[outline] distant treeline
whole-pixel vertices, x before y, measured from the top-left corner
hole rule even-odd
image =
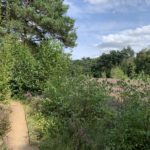
[[[150,75],[150,49],[144,49],[140,51],[140,52],[136,54],[132,48],[128,46],[129,47],[123,48],[121,51],[117,50],[113,50],[109,52],[111,53],[105,54],[105,53],[100,56],[97,58],[83,58],[80,60],[74,60],[73,63],[73,67],[74,69],[78,68],[77,70],[87,75],[92,75],[92,76],[97,78],[102,77],[106,77],[108,78],[120,76],[123,77],[127,77],[132,78],[137,77],[140,75]]]

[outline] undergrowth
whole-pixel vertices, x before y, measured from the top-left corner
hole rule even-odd
[[[149,132],[150,134],[150,114],[149,83],[142,83],[133,85],[131,81],[126,82],[120,81],[114,84],[104,81],[100,83],[92,80],[86,79],[83,77],[78,78],[65,79],[63,83],[57,80],[53,80],[53,83],[47,85],[43,98],[33,98],[30,104],[29,119],[29,124],[31,133],[32,141],[38,144],[41,150],[54,150],[52,149],[61,150],[100,150],[146,150],[150,149],[150,145],[149,143],[150,137]],[[123,89],[119,94],[119,98],[110,96],[109,94],[114,87],[114,86],[118,86]]]

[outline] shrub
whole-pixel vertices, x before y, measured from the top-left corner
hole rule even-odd
[[[138,53],[135,61],[136,67],[136,73],[139,73],[143,71],[145,74],[150,75],[150,49],[144,49]]]
[[[6,38],[6,39],[1,40],[0,45],[0,101],[2,100],[9,99],[10,95],[11,95],[9,83],[12,78],[12,71],[11,73],[13,66],[13,59],[11,51],[12,50],[11,45],[11,43],[9,43],[9,39]]]
[[[130,79],[131,77],[131,79],[135,77],[135,66],[136,68],[135,62],[135,58],[131,57],[132,58],[124,59],[121,64],[121,69],[123,70],[124,74],[126,74]]]
[[[111,74],[112,78],[121,79],[127,79],[128,78],[121,69],[120,67],[116,67],[111,70]]]
[[[116,99],[106,95],[108,89],[108,85],[105,81],[100,83],[83,76],[78,77],[70,78],[68,77],[64,78],[54,78],[48,82],[45,91],[43,99],[34,101],[32,106],[37,113],[38,114],[34,115],[36,122],[36,130],[41,150],[42,149],[48,150],[55,149],[67,150],[72,150],[76,149],[85,150],[89,149],[96,150],[102,149],[103,150],[127,150],[138,150],[136,149],[146,150],[150,148],[149,142],[150,138],[149,134],[150,128],[149,129],[150,119],[150,111],[148,85],[144,84],[139,87],[143,87],[143,89],[137,87],[140,85],[130,85],[125,82],[120,81],[115,85],[125,90],[120,90],[120,97],[122,101],[117,101]],[[109,84],[109,86],[113,86],[113,84]]]
[[[12,93],[12,94],[22,92],[23,90],[27,90],[34,89],[36,85],[35,84],[34,72],[35,70],[35,62],[34,58],[31,53],[29,48],[21,43],[11,36],[7,36],[1,40],[0,55],[0,99],[8,99],[11,95],[11,91]]]
[[[14,94],[22,93],[28,91],[33,91],[37,90],[38,92],[38,85],[37,87],[38,78],[35,73],[36,73],[36,61],[33,56],[32,52],[31,54],[31,49],[26,46],[27,45],[22,45],[22,43],[15,42],[13,46],[12,47],[12,55],[14,59],[14,66],[12,71],[13,77],[12,75],[12,79],[10,83],[11,85],[11,90],[13,91],[13,95]]]
[[[8,131],[9,127],[9,119],[8,118],[9,112],[8,108],[5,107],[7,106],[0,105],[0,137],[4,136],[7,131]]]
[[[63,52],[63,48],[60,43],[52,40],[48,40],[50,41],[43,42],[39,48],[36,50],[38,51],[35,57],[37,61],[37,69],[40,85],[42,90],[43,89],[45,88],[45,84],[49,79],[50,81],[53,77],[57,77],[59,78],[64,75],[68,74],[68,70],[70,65],[70,60],[69,55],[68,55]]]
[[[146,84],[142,85],[140,85],[140,89],[139,90],[138,85],[136,86],[124,84],[123,85],[124,90],[122,94],[123,102],[123,104],[121,108],[117,113],[116,117],[114,120],[114,126],[111,131],[110,138],[112,142],[110,147],[114,150],[127,150],[125,149],[132,150],[138,150],[138,149],[142,150],[146,150],[150,149],[150,142],[149,144],[150,138],[150,111],[150,105],[148,88]],[[142,92],[141,90],[142,87]]]
[[[27,92],[29,91],[35,94],[41,94],[47,81],[55,75],[60,76],[67,73],[66,69],[68,69],[69,59],[68,55],[64,54],[62,48],[62,46],[58,43],[51,40],[46,42],[41,43],[41,45],[34,50],[34,53],[30,48],[25,45],[22,45],[22,43],[17,43],[13,46],[13,56],[14,60],[13,77],[11,83],[11,87],[14,93],[14,94]]]
[[[87,148],[96,149],[94,148],[100,149],[105,148],[107,144],[106,137],[107,130],[105,130],[104,126],[112,126],[110,121],[113,117],[112,110],[108,108],[107,104],[108,100],[106,95],[105,97],[105,88],[99,83],[95,81],[92,81],[86,77],[81,77],[75,78],[66,78],[54,79],[47,84],[47,88],[45,90],[44,99],[40,102],[40,106],[36,104],[37,110],[41,117],[38,117],[44,129],[42,129],[43,133],[40,135],[44,135],[41,138],[41,149],[67,149],[71,150],[76,149],[89,149]],[[41,118],[45,118],[46,122],[44,121],[41,122]],[[52,143],[48,143],[49,140]]]

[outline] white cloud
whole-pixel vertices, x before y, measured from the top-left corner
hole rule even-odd
[[[111,0],[85,0],[85,2],[88,2],[92,4],[103,4],[109,2]]]
[[[97,4],[95,5],[100,4],[112,3],[120,5],[135,5],[143,3],[150,4],[150,1],[148,0],[84,0],[85,2],[89,2],[91,4]]]
[[[110,10],[114,12],[126,12],[131,11],[129,12],[136,10],[144,11],[146,10],[146,6],[150,5],[150,0],[82,0],[85,2],[90,4],[89,9],[90,10],[92,11],[90,12],[95,12],[100,13]],[[132,8],[134,9],[131,9]]]
[[[134,29],[126,30],[120,32],[116,34],[111,34],[100,37],[101,43],[96,45],[102,51],[107,51],[111,50],[120,49],[129,45],[134,49],[137,51],[138,51],[146,47],[149,47],[150,45],[150,25],[145,26]]]
[[[78,18],[76,17],[80,18],[78,17],[83,13],[82,9],[75,4],[76,3],[71,2],[71,0],[65,0],[64,3],[68,5],[69,5],[70,8],[69,8],[68,12],[69,16],[73,17],[74,18]]]

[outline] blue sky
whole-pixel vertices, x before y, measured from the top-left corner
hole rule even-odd
[[[65,3],[70,6],[68,13],[69,16],[73,17],[76,21],[75,27],[77,28],[77,36],[78,34],[77,46],[72,51],[72,55],[73,59],[79,59],[83,57],[91,57],[93,58],[98,56],[105,52],[108,52],[113,49],[121,49],[126,46],[130,45],[137,52],[142,49],[150,46],[150,16],[149,18],[150,12],[150,0],[65,0]]]

